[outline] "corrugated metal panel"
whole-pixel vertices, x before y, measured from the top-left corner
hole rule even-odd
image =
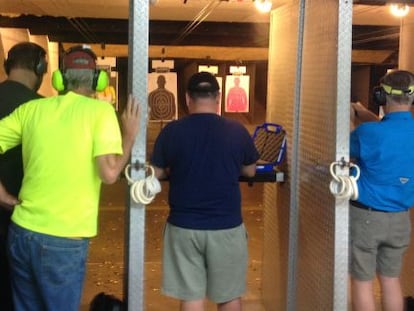
[[[271,33],[269,61],[268,121],[279,123],[287,129],[288,138],[287,182],[282,185],[268,185],[265,190],[263,281],[263,294],[266,310],[347,310],[347,204],[337,204],[327,188],[330,180],[328,169],[331,162],[341,157],[347,157],[349,133],[349,110],[351,43],[350,39],[352,3],[344,1],[315,0],[311,1],[292,1],[291,5],[275,10],[271,17]],[[272,253],[269,248],[279,246],[279,250]],[[280,260],[276,264],[273,256],[278,255]],[[281,292],[286,294],[286,300],[280,297]],[[284,286],[274,283],[287,281]]]
[[[298,21],[298,5],[294,3],[278,9],[272,12],[271,19],[269,55],[267,121],[280,124],[286,129],[288,142],[287,147],[287,171],[290,172],[292,153],[292,145],[294,129],[294,99],[296,72]],[[284,184],[270,184],[265,186],[264,205],[264,244],[262,285],[263,289],[263,300],[265,308],[270,311],[285,310],[287,305],[287,297],[289,250],[290,187],[291,178],[287,173]]]
[[[287,293],[286,289],[287,281],[287,262],[288,252],[287,248],[288,236],[288,220],[287,207],[280,207],[275,184],[265,184],[264,189],[264,209],[263,213],[264,231],[262,271],[262,299],[265,310],[270,311],[285,310]]]
[[[300,124],[300,147],[299,151],[300,173],[298,177],[300,184],[299,192],[300,216],[299,237],[297,305],[299,310],[333,310],[334,239],[334,219],[333,198],[326,188],[329,181],[325,168],[335,158],[336,86],[337,81],[336,77],[337,57],[338,1],[311,1],[306,4],[304,39]]]

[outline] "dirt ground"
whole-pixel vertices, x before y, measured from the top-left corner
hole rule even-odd
[[[88,310],[90,301],[97,293],[102,292],[114,295],[119,298],[123,298],[124,266],[124,229],[127,188],[125,180],[121,179],[117,184],[109,186],[103,186],[101,198],[99,233],[97,237],[92,239],[87,267],[87,271],[83,296],[81,311]],[[160,290],[161,280],[161,259],[162,231],[168,211],[167,198],[168,183],[162,183],[163,190],[151,204],[146,207],[145,220],[146,224],[145,235],[144,300],[144,310],[151,311],[178,310],[178,302],[163,295]],[[243,216],[249,236],[249,264],[247,280],[247,291],[243,299],[243,309],[249,311],[260,311],[264,310],[261,304],[261,270],[262,250],[263,220],[262,201],[263,184],[255,184],[251,187],[241,182],[243,206]],[[207,302],[207,311],[216,309],[214,304]]]

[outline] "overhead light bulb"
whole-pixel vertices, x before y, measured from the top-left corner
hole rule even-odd
[[[408,5],[404,4],[391,4],[390,7],[391,14],[397,17],[403,17],[407,15],[410,9]]]
[[[271,8],[272,8],[272,4],[271,0],[255,0],[255,5],[258,10],[263,13],[267,13],[270,12]]]

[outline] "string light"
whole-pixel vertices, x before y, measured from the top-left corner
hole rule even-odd
[[[404,4],[391,4],[390,7],[391,14],[392,14],[397,17],[403,17],[407,15],[410,9],[408,5]]]

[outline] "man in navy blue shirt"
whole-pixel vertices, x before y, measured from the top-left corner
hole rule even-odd
[[[399,278],[402,264],[402,257],[410,242],[410,233],[411,227],[409,210],[414,204],[414,120],[411,113],[411,108],[414,97],[414,75],[408,71],[396,70],[384,76],[381,80],[381,93],[386,102],[384,118],[378,122],[367,122],[356,128],[351,134],[350,155],[360,167],[361,174],[357,182],[359,193],[358,201],[351,201],[350,212],[350,235],[351,249],[350,272],[352,280],[352,293],[353,311],[366,311],[375,310],[375,301],[373,293],[373,280],[378,274],[382,295],[383,311],[403,311],[403,297]]]
[[[207,72],[193,74],[188,83],[186,97],[186,103],[190,114],[182,119],[169,123],[161,132],[156,141],[151,161],[158,178],[169,178],[170,185],[169,196],[170,211],[164,235],[163,262],[163,284],[162,288],[164,293],[181,301],[181,310],[189,310],[193,311],[204,310],[204,299],[208,298],[218,304],[218,310],[241,310],[241,297],[245,290],[247,263],[247,239],[246,230],[243,224],[241,208],[241,195],[238,179],[240,175],[251,177],[255,175],[256,165],[259,155],[247,130],[239,123],[222,117],[216,114],[221,95],[216,78]]]

